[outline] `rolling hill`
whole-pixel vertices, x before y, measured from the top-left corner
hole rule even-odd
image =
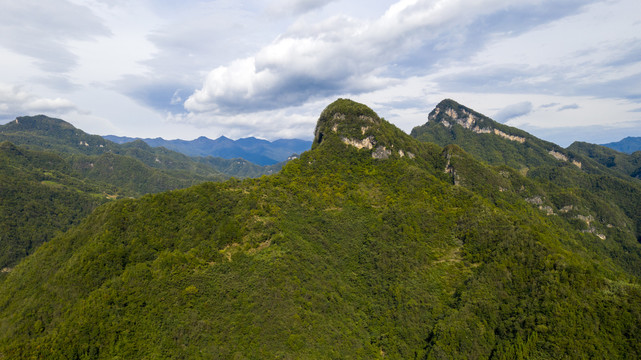
[[[595,160],[600,164],[608,168],[629,176],[636,178],[641,178],[641,152],[635,152],[631,154],[628,154],[614,150],[605,146],[592,144],[583,142],[575,142],[567,149],[578,153]]]
[[[17,147],[9,142],[0,142],[0,269],[4,269],[1,278],[21,259],[34,251],[38,246],[54,237],[58,233],[66,230],[88,215],[99,205],[107,201],[109,197],[115,197],[118,191],[115,187],[75,176],[69,163],[60,157],[52,153],[32,151]]]

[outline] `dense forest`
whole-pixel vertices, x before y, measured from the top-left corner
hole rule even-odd
[[[0,150],[0,269],[6,269],[0,276],[6,275],[6,270],[20,259],[32,252],[40,244],[49,240],[56,234],[67,229],[72,225],[77,223],[99,205],[107,201],[110,196],[116,196],[116,187],[94,182],[73,176],[71,167],[64,159],[51,153],[31,151],[17,147],[9,142],[1,142]]]
[[[41,115],[21,117],[0,127],[0,271],[0,279],[21,259],[34,251],[39,245],[76,224],[102,203],[119,198],[135,198],[146,194],[178,189],[209,181],[223,181],[233,176],[241,178],[254,177],[277,172],[283,164],[260,166],[241,159],[226,159],[210,157],[193,158],[162,148],[153,148],[140,140],[120,145],[94,135],[90,135],[62,120]]]
[[[430,115],[428,123],[407,135],[362,104],[340,98],[320,113],[312,149],[284,165],[280,173],[253,179],[207,182],[184,189],[106,202],[70,229],[41,246],[0,280],[0,359],[224,358],[247,359],[276,358],[440,359],[463,358],[494,359],[641,358],[641,214],[641,180],[589,157],[542,141],[519,130],[503,126],[450,100],[442,103]]]

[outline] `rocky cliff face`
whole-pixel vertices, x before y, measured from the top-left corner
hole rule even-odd
[[[450,99],[444,99],[429,113],[427,123],[412,130],[411,136],[422,141],[431,142],[444,146],[451,144],[459,145],[467,152],[491,164],[498,165],[506,165],[520,169],[524,169],[545,164],[551,165],[561,163],[568,163],[582,170],[585,166],[584,161],[572,153],[555,144],[539,139],[524,131],[495,121],[488,117],[458,103]]]
[[[359,149],[371,150],[372,157],[376,159],[387,159],[391,157],[405,157],[414,158],[416,154],[402,146],[402,140],[397,138],[392,134],[399,129],[391,130],[392,125],[380,117],[369,107],[347,99],[339,99],[327,107],[321,114],[316,127],[313,149],[331,139]]]
[[[451,128],[455,123],[476,133],[492,133],[506,139],[520,143],[525,143],[526,137],[508,134],[503,131],[492,126],[492,121],[484,116],[464,106],[458,104],[451,100],[447,99],[442,101],[437,106],[428,116],[428,121],[433,121],[441,124],[447,128]]]

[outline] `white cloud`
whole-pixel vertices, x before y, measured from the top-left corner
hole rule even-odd
[[[334,16],[319,22],[310,24],[302,20],[293,24],[288,31],[253,55],[216,68],[207,75],[202,87],[194,92],[185,102],[185,109],[194,112],[213,112],[220,115],[252,112],[286,107],[329,96],[347,93],[356,94],[374,91],[390,85],[403,76],[393,66],[398,61],[420,68],[420,60],[413,60],[414,55],[422,59],[429,58],[421,71],[426,72],[437,63],[458,55],[448,53],[453,49],[458,49],[472,38],[478,47],[491,37],[492,33],[485,33],[482,38],[475,30],[467,28],[485,17],[515,8],[524,9],[541,6],[541,0],[521,2],[517,5],[507,0],[466,1],[462,0],[452,1],[402,0],[393,4],[380,18],[370,21],[344,16]],[[567,1],[577,7],[574,1]],[[431,48],[433,56],[428,53]]]
[[[213,134],[224,135],[231,138],[238,138],[252,136],[265,139],[296,138],[310,139],[313,135],[313,130],[321,110],[328,104],[329,98],[306,104],[302,106],[285,109],[268,110],[249,114],[245,113],[218,115],[209,112],[193,112],[178,114],[168,113],[166,121],[172,124],[194,126],[201,129],[206,129]]]
[[[511,119],[529,114],[533,108],[532,103],[528,101],[522,102],[506,106],[497,112],[493,117],[496,120],[500,122],[504,122]]]
[[[38,114],[42,113],[51,114],[63,114],[78,110],[75,104],[70,100],[62,98],[43,98],[24,90],[20,87],[0,84],[0,116],[7,117],[29,114]]]
[[[0,113],[6,116],[37,112],[67,112],[65,120],[78,120],[79,127],[89,132],[112,131],[133,136],[255,136],[267,138],[286,136],[310,137],[320,110],[338,97],[347,97],[365,103],[406,131],[425,122],[431,107],[447,96],[488,115],[496,115],[513,125],[537,128],[560,126],[609,126],[614,119],[638,124],[641,99],[641,68],[639,38],[641,23],[637,0],[386,0],[368,2],[343,0],[162,1],[84,0],[14,1],[0,0],[0,77],[5,84],[19,84],[23,87],[0,86]],[[79,114],[77,107],[92,110],[92,116]],[[578,108],[558,111],[569,104]]]
[[[76,110],[76,106],[69,100],[61,98],[50,99],[44,98],[38,98],[30,101],[24,104],[24,108],[27,112],[58,113],[65,113],[74,110]]]

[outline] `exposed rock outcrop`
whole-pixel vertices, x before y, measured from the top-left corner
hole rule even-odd
[[[393,157],[414,159],[416,155],[403,146],[402,136],[408,135],[398,135],[399,129],[390,131],[393,126],[382,119],[372,110],[366,106],[347,99],[339,99],[327,107],[321,114],[316,127],[314,142],[312,148],[320,145],[332,137],[337,138],[343,144],[354,147],[360,150],[369,150],[373,159],[385,160]]]
[[[512,141],[523,143],[527,140],[525,137],[504,133],[505,132],[490,125],[485,123],[483,115],[477,113],[463,106],[457,104],[451,100],[443,100],[428,116],[428,121],[435,121],[450,129],[455,124],[479,134],[493,134]]]

